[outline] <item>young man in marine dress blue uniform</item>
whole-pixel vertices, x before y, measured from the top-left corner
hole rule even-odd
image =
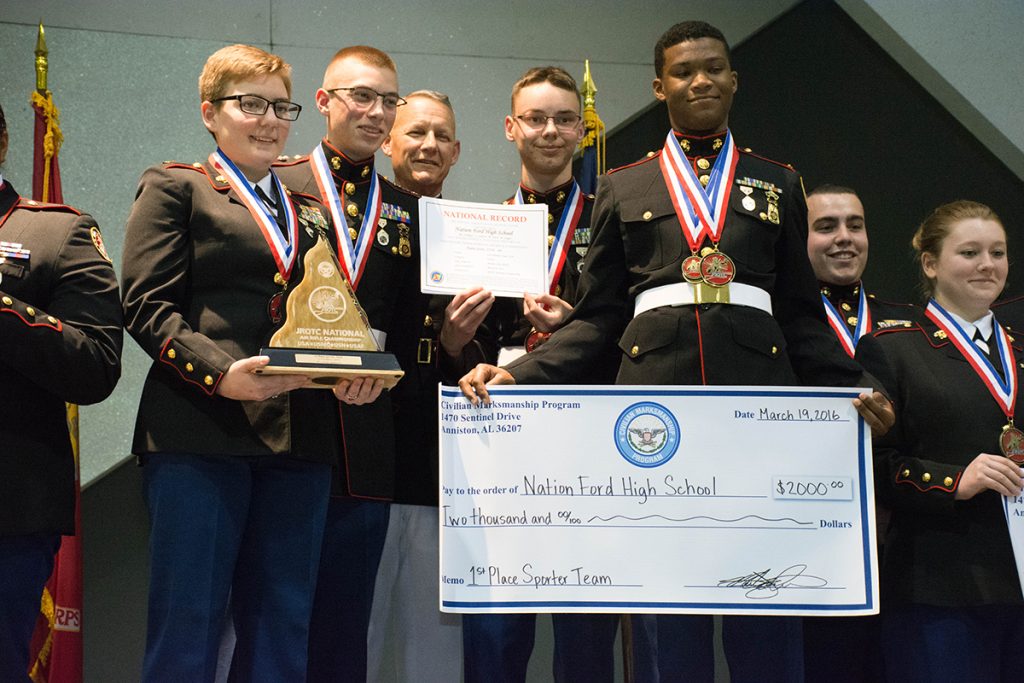
[[[502,368],[482,365],[459,382],[468,396],[487,400],[486,382],[531,384],[574,383],[596,370],[608,345],[617,343],[620,353],[617,384],[725,385],[863,385],[863,371],[842,349],[825,322],[820,297],[806,253],[807,211],[800,177],[792,168],[736,147],[728,127],[728,113],[738,84],[722,32],[703,22],[690,21],[670,27],[655,46],[654,96],[667,104],[672,128],[663,151],[605,176],[599,184],[587,264],[581,279],[581,297],[567,321],[542,347]],[[777,617],[727,617],[724,621],[724,645],[733,681],[800,681],[803,676],[801,619]],[[714,675],[711,616],[658,615],[658,663],[662,680],[711,680]],[[719,211],[695,227],[687,206],[673,201],[670,188],[694,182],[724,198]],[[891,407],[880,393],[863,395],[854,402],[872,428],[883,431],[894,421]],[[708,298],[710,284],[729,286],[731,303],[716,303]]]

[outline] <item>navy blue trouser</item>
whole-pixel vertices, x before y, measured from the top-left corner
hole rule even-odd
[[[148,624],[143,680],[173,683],[214,681],[219,645],[231,595],[231,613],[237,638],[232,665],[232,679],[252,682],[301,680],[305,674],[308,626],[319,561],[330,482],[331,466],[271,456],[249,457],[157,454],[146,457],[143,467],[144,488],[150,515],[150,549],[151,561]]]
[[[529,661],[534,645],[536,614],[463,614],[464,683],[521,683],[525,681]],[[620,616],[616,614],[552,614],[554,637],[554,651],[553,674],[555,683],[601,683],[614,681],[614,643]]]
[[[940,607],[925,605],[907,605],[883,609],[882,636],[887,680],[903,683],[930,683],[957,682],[1014,683],[1024,680],[1024,605],[999,605],[968,607]]]
[[[377,572],[387,531],[390,507],[388,503],[331,497],[329,505],[320,561],[320,571],[310,627],[308,673],[308,683],[333,683],[362,682],[366,680],[367,658],[367,634]]]
[[[797,617],[769,617],[725,616],[723,620],[723,644],[732,683],[799,683],[804,680],[802,636],[802,619]],[[657,615],[657,654],[660,680],[664,682],[714,682],[713,620],[712,616]]]
[[[6,537],[0,537],[0,681],[15,683],[28,682],[29,648],[35,624],[40,613],[40,603],[43,589],[53,569],[55,554],[60,545],[61,535],[40,534]]]

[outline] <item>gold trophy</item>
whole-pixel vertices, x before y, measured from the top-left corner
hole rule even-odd
[[[384,380],[384,388],[391,389],[405,375],[393,354],[383,352],[349,283],[340,270],[336,256],[321,232],[314,247],[308,250],[303,259],[305,272],[302,280],[286,297],[284,323],[272,336],[268,346],[261,349],[260,354],[270,357],[270,363],[257,371],[266,374],[301,374],[311,377],[307,388],[331,388],[342,378],[367,377]]]

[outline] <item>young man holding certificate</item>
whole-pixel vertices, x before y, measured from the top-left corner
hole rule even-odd
[[[344,445],[329,507],[310,634],[309,681],[364,680],[366,676],[366,635],[375,578],[387,527],[389,501],[393,496],[396,435],[409,428],[402,421],[403,390],[420,361],[431,362],[430,354],[417,351],[433,349],[433,340],[422,341],[428,298],[420,293],[416,196],[387,181],[374,170],[374,155],[389,133],[404,99],[399,96],[396,66],[388,55],[372,47],[358,46],[341,49],[327,66],[322,86],[316,93],[317,108],[327,121],[327,136],[309,155],[276,168],[287,187],[317,196],[329,209],[339,245],[339,261],[381,347],[395,355],[407,376],[391,393],[383,393],[380,380],[354,378],[339,394]]]
[[[826,324],[812,269],[806,256],[807,212],[800,176],[791,168],[738,148],[728,127],[728,115],[737,87],[737,74],[731,70],[729,48],[721,31],[705,23],[690,21],[670,27],[655,46],[654,97],[666,103],[672,127],[661,152],[602,177],[594,210],[592,241],[580,282],[580,298],[566,322],[542,347],[505,367],[480,366],[459,383],[474,400],[487,398],[486,382],[533,384],[578,382],[600,368],[604,352],[617,343],[620,352],[617,384],[728,385],[812,385],[857,386],[864,382],[861,368],[844,352]],[[802,681],[801,619],[774,617],[729,617],[724,620],[724,643],[732,681]],[[711,616],[658,615],[658,666],[663,680],[711,680],[714,675]],[[878,393],[854,400],[870,427],[883,431],[894,422],[890,404]]]
[[[584,133],[580,113],[580,94],[574,79],[563,69],[549,66],[530,69],[513,85],[510,115],[505,117],[505,137],[516,145],[521,159],[521,179],[514,195],[504,204],[545,204],[548,208],[548,290],[537,294],[526,293],[524,299],[499,299],[487,323],[498,336],[503,354],[515,357],[536,349],[558,326],[576,302],[578,285],[590,242],[590,221],[594,196],[583,193],[572,174],[572,156]],[[468,683],[520,682],[524,680],[533,646],[536,614],[465,614],[463,615],[465,679]],[[620,616],[613,614],[552,614],[555,645],[553,669],[555,681],[614,681],[613,645]]]

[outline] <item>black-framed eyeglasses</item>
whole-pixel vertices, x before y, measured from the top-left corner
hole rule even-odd
[[[557,129],[561,131],[568,132],[574,131],[582,119],[580,115],[573,113],[561,113],[554,115],[548,115],[538,112],[532,112],[514,117],[531,130],[538,131],[546,127],[548,120],[552,121]]]
[[[325,90],[329,93],[334,93],[338,91],[347,91],[352,102],[360,108],[371,107],[377,98],[381,99],[383,107],[390,110],[394,109],[407,103],[405,99],[394,93],[380,93],[371,88],[363,86],[356,86],[354,87],[339,87]]]
[[[238,100],[240,109],[245,113],[260,116],[264,115],[269,107],[273,106],[274,113],[277,118],[284,120],[293,121],[297,120],[302,109],[301,105],[286,100],[272,101],[255,94],[240,94],[215,99],[211,102],[218,102],[232,100]]]

